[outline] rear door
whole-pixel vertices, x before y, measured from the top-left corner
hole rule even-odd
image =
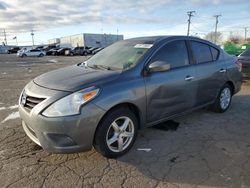
[[[170,70],[163,72],[155,72],[144,77],[145,81],[147,100],[147,119],[148,123],[157,121],[168,117],[188,110],[194,107],[197,89],[197,84],[195,80],[195,71],[194,66],[190,65],[189,56],[185,40],[179,40],[168,43],[159,49],[151,59],[148,66],[152,63],[156,61],[163,61],[170,65]]]
[[[206,104],[212,102],[216,97],[220,89],[225,82],[226,72],[226,66],[223,58],[220,53],[220,50],[206,43],[203,43],[199,41],[189,41],[193,53],[193,57],[195,62],[196,78],[199,84],[198,86],[197,99],[196,106],[198,106]]]

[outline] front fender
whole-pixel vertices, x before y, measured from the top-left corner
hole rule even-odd
[[[100,94],[97,99],[93,101],[95,104],[106,111],[108,111],[115,106],[124,103],[128,103],[132,104],[137,107],[140,112],[140,120],[142,128],[145,125],[146,121],[146,102],[145,87],[144,80],[141,78],[137,78],[139,79],[135,79],[120,81],[107,85],[103,86]]]

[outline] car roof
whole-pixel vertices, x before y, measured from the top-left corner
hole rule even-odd
[[[156,36],[140,37],[128,39],[126,40],[132,41],[136,41],[148,44],[153,44],[164,41],[168,39],[174,39],[191,40],[196,40],[207,43],[211,45],[215,46],[219,47],[218,46],[208,41],[197,37],[189,36],[173,35],[168,35],[164,36]]]

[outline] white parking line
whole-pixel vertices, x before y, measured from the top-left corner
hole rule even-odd
[[[13,112],[6,117],[1,123],[4,123],[9,120],[16,119],[20,117],[18,110],[17,112]]]
[[[12,109],[10,110],[18,108],[18,105],[14,105],[7,108],[10,109]]]
[[[0,107],[0,111],[3,110],[7,109],[5,108],[7,107]]]

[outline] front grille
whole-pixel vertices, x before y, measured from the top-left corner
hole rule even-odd
[[[44,100],[46,99],[44,98],[40,98],[32,96],[30,96],[26,95],[26,100],[24,104],[23,105],[24,107],[27,111],[31,111],[35,106]]]

